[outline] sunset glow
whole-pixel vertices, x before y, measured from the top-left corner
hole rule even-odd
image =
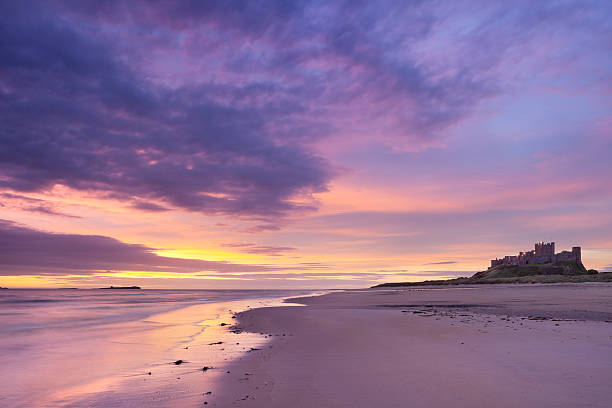
[[[413,281],[471,275],[486,268],[494,256],[514,253],[539,241],[555,241],[560,249],[581,246],[586,267],[612,272],[612,90],[611,7],[607,2],[519,2],[512,8],[501,2],[344,2],[234,2],[98,2],[57,0],[34,6],[25,2],[2,2],[0,13],[3,40],[0,49],[0,287],[96,287],[120,284],[157,288],[350,288],[391,281]]]

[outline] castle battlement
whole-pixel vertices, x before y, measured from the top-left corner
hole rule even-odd
[[[516,265],[539,264],[543,264],[564,261],[569,261],[581,263],[581,247],[576,246],[570,251],[565,250],[555,254],[555,243],[553,242],[547,243],[543,242],[535,243],[535,249],[527,252],[520,252],[516,255],[505,256],[505,257],[498,259],[498,258],[491,260],[491,264],[490,268],[501,265]]]

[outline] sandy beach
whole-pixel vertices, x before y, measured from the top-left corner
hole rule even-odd
[[[302,307],[272,307],[249,310],[238,315],[238,326],[246,331],[268,335],[269,342],[232,363],[228,368],[222,383],[206,401],[209,406],[286,407],[609,407],[612,401],[612,290],[610,284],[571,284],[567,285],[490,286],[445,288],[374,290],[355,290],[292,300],[306,306]]]

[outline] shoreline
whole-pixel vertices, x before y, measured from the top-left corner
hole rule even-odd
[[[77,295],[44,289],[9,291],[3,299],[5,320],[0,335],[0,347],[6,357],[1,371],[5,380],[1,386],[3,406],[11,407],[24,406],[100,407],[113,406],[170,406],[177,408],[200,406],[208,393],[224,380],[225,365],[235,359],[243,357],[250,348],[257,348],[267,342],[262,335],[250,333],[237,334],[228,330],[234,323],[233,315],[237,311],[265,305],[279,305],[285,298],[309,292],[301,291],[262,291],[247,294],[219,291],[142,290],[137,295],[113,294],[106,291],[82,291]],[[85,326],[82,319],[84,311],[90,311]]]
[[[313,297],[288,298],[287,302],[300,302],[304,307],[270,307],[253,309],[237,314],[237,325],[242,331],[267,335],[269,343],[229,364],[227,375],[208,400],[208,406],[267,407],[405,407],[471,407],[475,406],[606,407],[612,395],[607,379],[612,372],[612,284],[564,285],[491,286],[439,288],[407,288],[350,290]]]

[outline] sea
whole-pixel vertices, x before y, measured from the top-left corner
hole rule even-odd
[[[283,299],[322,293],[313,291],[279,290],[140,290],[118,289],[2,289],[0,295],[0,407],[200,407],[223,379],[224,367],[253,348],[264,348],[269,340],[266,335],[232,330],[235,313],[250,308],[293,304],[283,303]]]

